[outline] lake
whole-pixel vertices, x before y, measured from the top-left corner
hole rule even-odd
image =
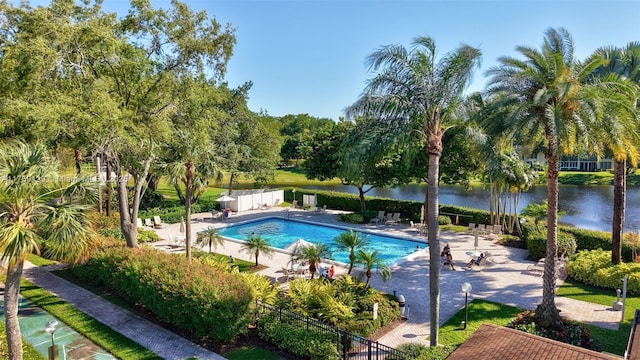
[[[587,229],[607,231],[612,231],[613,185],[592,185],[588,186],[560,185],[559,198],[559,209],[567,212],[560,221]],[[489,210],[489,192],[481,186],[476,186],[467,192],[462,186],[448,185],[441,185],[439,191],[439,203],[453,205]],[[411,184],[395,188],[376,188],[368,192],[366,196],[373,196],[403,200],[424,201],[426,190],[426,184]],[[628,187],[627,192],[625,223],[625,232],[640,231],[640,187]],[[519,203],[519,211],[530,203],[539,203],[547,198],[547,192],[546,185],[539,185],[522,194]],[[338,185],[328,186],[302,186],[306,189],[313,189],[344,192],[357,194],[357,190],[354,186]]]

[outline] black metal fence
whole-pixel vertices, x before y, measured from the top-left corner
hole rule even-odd
[[[308,316],[297,313],[257,301],[256,304],[256,320],[264,313],[272,314],[277,321],[318,333],[324,335],[333,337],[335,340],[336,347],[342,359],[365,360],[397,360],[412,359],[412,357],[401,351],[380,343],[340,329],[334,326]]]

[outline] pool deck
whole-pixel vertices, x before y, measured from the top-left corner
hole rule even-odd
[[[440,247],[449,242],[453,258],[457,265],[454,272],[447,266],[441,268],[440,326],[464,306],[464,295],[460,286],[467,281],[473,286],[468,300],[477,298],[533,310],[542,299],[542,277],[527,270],[534,262],[526,260],[527,250],[501,246],[494,243],[495,239],[485,236],[480,236],[477,250],[489,253],[486,268],[470,270],[465,266],[471,257],[466,253],[473,251],[474,236],[470,233],[440,232]],[[407,307],[407,321],[377,340],[385,345],[394,347],[407,342],[420,342],[428,345],[429,327],[429,250],[422,249],[410,255],[402,262],[391,266],[392,278],[385,283],[375,273],[371,280],[371,286],[386,292],[405,296]],[[338,222],[336,215],[339,211],[330,210],[320,213],[278,207],[269,209],[245,211],[223,220],[213,219],[209,213],[194,214],[192,225],[192,239],[197,232],[212,226],[219,227],[269,216],[277,216],[363,230],[369,232],[402,237],[426,242],[426,237],[417,234],[406,225],[357,225]],[[611,307],[584,302],[562,297],[556,297],[556,303],[563,316],[578,321],[616,330],[621,316],[620,312],[613,311]],[[278,251],[270,258],[261,254],[258,262],[269,267],[259,272],[276,280],[282,276],[282,267],[288,267],[289,255]],[[162,240],[153,246],[165,251],[183,252],[185,250],[169,239],[180,235],[180,224],[172,224],[156,230]],[[247,253],[242,251],[240,242],[226,241],[224,247],[218,247],[215,252],[254,262]],[[346,273],[346,266],[336,266],[336,276]],[[562,280],[557,280],[557,286],[561,285]],[[612,294],[612,305],[616,294]]]

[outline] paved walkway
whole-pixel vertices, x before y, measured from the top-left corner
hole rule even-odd
[[[460,287],[465,281],[473,285],[469,300],[477,298],[534,310],[542,298],[542,279],[540,275],[526,270],[535,262],[526,260],[527,250],[496,245],[491,237],[480,236],[477,250],[489,253],[487,266],[480,271],[468,269],[465,263],[471,258],[467,253],[473,251],[474,235],[461,233],[441,232],[441,248],[446,242],[450,243],[453,258],[457,264],[455,272],[444,266],[441,270],[440,326],[464,306],[464,295]],[[392,278],[384,284],[378,275],[371,278],[371,286],[386,292],[405,295],[409,320],[379,339],[380,343],[393,347],[408,342],[420,342],[428,344],[429,326],[429,257],[427,248],[410,255],[404,262],[392,266]],[[193,234],[211,226],[217,227],[267,216],[287,216],[297,219],[361,229],[371,232],[407,237],[420,241],[426,241],[425,237],[417,234],[406,225],[356,225],[337,222],[335,210],[320,214],[299,210],[288,212],[283,207],[268,210],[248,211],[221,221],[213,221],[210,214],[197,214],[193,217],[201,220],[192,223]],[[616,330],[622,314],[609,307],[557,296],[556,303],[563,316],[585,323]],[[289,262],[289,255],[278,251],[272,258],[261,255],[258,262],[269,267],[259,272],[274,279],[282,276],[281,268]],[[219,247],[215,252],[254,262],[242,249],[239,243],[227,241],[224,247]],[[162,239],[180,235],[178,223],[156,230]],[[172,249],[172,243],[166,239],[155,245],[164,250]],[[340,265],[336,270],[337,275],[346,273],[346,267]],[[611,304],[615,301],[615,294],[612,294]],[[559,279],[558,286],[563,282]]]

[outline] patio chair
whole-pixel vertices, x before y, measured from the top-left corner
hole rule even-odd
[[[154,226],[152,220],[149,218],[145,218],[143,224],[143,225],[147,227],[151,227],[153,228]]]
[[[381,221],[385,220],[385,211],[378,211],[378,215],[370,220],[370,223],[376,223],[376,224],[381,222]]]
[[[283,267],[282,266],[283,278],[284,276],[284,281],[287,281],[291,279],[295,279],[295,277],[293,273],[292,273],[287,269]]]
[[[502,234],[502,225],[496,224],[498,225],[493,225],[493,226],[490,232],[491,235],[498,235],[498,236]]]
[[[416,224],[412,221],[409,221],[410,225],[410,229],[412,229],[415,233],[419,233],[424,231],[425,228],[423,224],[419,223],[420,224]]]
[[[137,219],[137,227],[139,228],[143,228],[143,223],[142,219],[138,218]]]
[[[468,231],[473,232],[476,230],[476,224],[474,223],[469,223],[468,226]]]
[[[164,225],[161,220],[159,216],[154,216],[153,219],[153,227],[158,229],[159,228],[163,228],[164,226]]]
[[[390,225],[397,224],[400,222],[400,213],[394,213],[391,215],[392,214],[388,214],[390,215],[385,223],[386,225]]]
[[[476,269],[480,271],[486,266],[487,257],[483,257],[477,265],[475,261],[472,264],[471,269],[474,270]]]

